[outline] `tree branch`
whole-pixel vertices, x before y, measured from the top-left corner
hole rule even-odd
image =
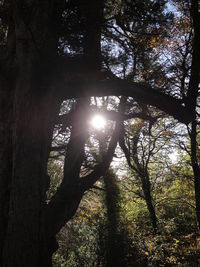
[[[59,82],[56,86],[62,91],[62,95],[63,99],[68,98],[76,98],[82,96],[104,96],[108,95],[117,96],[125,95],[123,96],[133,97],[137,102],[148,104],[153,106],[165,112],[179,121],[183,123],[188,124],[191,120],[191,113],[189,107],[184,107],[182,100],[172,97],[163,93],[156,89],[152,89],[149,85],[137,83],[132,82],[120,79],[121,78],[99,80],[91,82],[86,79],[83,74],[79,75],[71,74],[70,77],[61,78]]]
[[[54,195],[51,200],[47,206],[48,226],[48,235],[56,234],[75,213],[77,209],[83,194],[83,192],[80,192],[78,184],[80,172],[84,157],[85,151],[85,145],[88,135],[87,131],[87,127],[85,127],[85,122],[86,118],[85,114],[89,105],[89,99],[82,98],[78,100],[76,111],[76,118],[73,123],[72,128],[70,139],[67,148],[64,165],[64,176],[61,184],[57,191]]]
[[[95,166],[95,167],[92,173],[80,179],[80,190],[84,192],[93,186],[93,185],[100,177],[104,176],[108,169],[112,161],[114,155],[115,149],[117,145],[121,131],[121,127],[120,122],[116,122],[115,130],[114,131],[111,138],[107,151],[102,157],[102,162]],[[119,113],[123,113],[125,108],[126,99],[123,96],[120,101],[119,108]]]
[[[95,112],[100,114],[104,116],[107,120],[118,121],[118,122],[127,120],[135,118],[139,118],[145,120],[151,121],[155,121],[159,116],[153,117],[143,112],[134,112],[126,114],[120,112],[112,111],[98,108],[94,107],[96,108],[91,107],[89,110],[88,115],[88,117],[93,115]],[[70,112],[66,114],[64,114],[59,116],[57,122],[58,124],[62,124],[64,127],[68,127],[71,126],[71,125],[74,120],[75,112]]]

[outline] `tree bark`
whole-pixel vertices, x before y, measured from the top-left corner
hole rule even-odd
[[[43,235],[41,225],[42,221],[42,208],[44,204],[45,196],[45,191],[48,182],[46,172],[47,161],[51,142],[50,136],[52,136],[53,129],[52,116],[49,116],[46,109],[47,99],[39,99],[31,94],[28,98],[22,95],[23,89],[28,87],[28,83],[20,86],[20,93],[15,101],[15,123],[13,140],[14,144],[12,177],[10,193],[9,210],[9,219],[4,248],[4,264],[7,266],[40,266],[40,258],[45,256],[41,254],[41,247]],[[49,105],[53,106],[54,104],[51,100]]]
[[[190,137],[191,151],[191,160],[194,177],[194,188],[195,192],[196,212],[196,217],[199,230],[200,228],[200,168],[197,156],[197,139],[196,141],[197,135],[197,124],[196,120],[193,120],[191,128],[191,132],[189,133]]]
[[[9,113],[6,106],[4,116],[9,116],[11,112],[12,132],[4,124],[4,129],[8,132],[6,141],[0,136],[2,142],[4,142],[8,150],[12,144],[12,150],[8,152],[3,160],[7,171],[12,174],[7,181],[8,185],[3,184],[5,192],[3,192],[2,196],[6,195],[6,199],[3,204],[3,209],[8,209],[8,220],[6,225],[3,248],[2,266],[12,267],[39,266],[49,266],[44,264],[45,253],[45,239],[43,231],[44,225],[43,209],[48,181],[47,180],[46,169],[55,119],[59,110],[60,100],[55,95],[54,88],[47,88],[47,83],[45,79],[48,70],[46,60],[52,47],[52,43],[49,39],[49,16],[51,12],[51,1],[44,1],[40,4],[36,4],[29,1],[14,1],[10,7],[10,13],[14,23],[15,43],[14,55],[7,55],[14,57],[15,65],[15,81],[13,84],[13,96],[12,109]],[[1,166],[1,172],[4,177],[3,182],[8,175]],[[1,104],[5,105],[6,101],[4,96]],[[5,158],[12,157],[12,163]],[[48,50],[46,45],[48,42]]]
[[[197,100],[199,93],[200,71],[200,67],[199,63],[200,59],[200,49],[199,51],[200,43],[200,5],[199,1],[191,0],[191,15],[193,22],[193,27],[194,31],[193,35],[193,46],[192,59],[191,72],[188,91],[186,104],[191,108],[192,121],[191,126],[191,132],[189,132],[190,137],[191,151],[191,160],[194,177],[195,200],[196,202],[196,216],[198,224],[200,230],[200,168],[197,155],[197,120],[196,116]]]
[[[2,252],[4,244],[6,231],[8,222],[8,209],[9,203],[10,187],[12,172],[12,121],[11,117],[12,113],[12,100],[11,102],[12,97],[11,84],[6,81],[1,77],[0,82],[0,219],[0,267],[2,263]]]

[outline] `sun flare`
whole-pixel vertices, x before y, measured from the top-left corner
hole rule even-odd
[[[96,129],[99,130],[103,129],[105,127],[106,123],[106,121],[104,117],[100,115],[97,114],[93,116],[90,122],[91,126]]]

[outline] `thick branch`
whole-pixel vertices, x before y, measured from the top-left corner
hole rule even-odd
[[[100,164],[96,165],[93,172],[86,176],[80,179],[80,187],[83,192],[87,190],[101,177],[105,174],[109,167],[112,161],[116,146],[119,139],[120,130],[119,123],[117,123],[108,148],[107,153],[103,156],[102,161]]]
[[[51,200],[47,207],[47,214],[49,223],[48,226],[48,232],[50,235],[55,234],[65,225],[66,221],[70,219],[75,213],[82,197],[82,192],[80,192],[78,186],[80,171],[84,157],[84,150],[86,141],[88,136],[87,131],[87,127],[85,127],[85,121],[88,105],[89,107],[89,99],[82,98],[78,100],[76,111],[76,118],[72,125],[72,129],[70,139],[67,148],[64,165],[64,176],[61,184],[57,191]]]
[[[139,118],[144,120],[153,121],[157,119],[159,117],[153,117],[149,115],[142,112],[134,112],[127,114],[122,113],[120,112],[105,110],[106,109],[93,108],[91,107],[88,113],[88,117],[90,117],[95,114],[95,112],[100,114],[104,116],[107,120],[118,121],[123,121],[135,118]],[[64,114],[59,116],[57,122],[59,124],[61,124],[67,127],[71,126],[73,121],[74,121],[75,112],[69,112],[71,113]]]
[[[136,83],[120,79],[108,79],[90,83],[85,81],[85,79],[77,76],[73,78],[72,75],[70,79],[61,80],[63,84],[57,85],[62,91],[62,98],[76,98],[82,96],[103,96],[107,95],[118,96],[124,95],[126,96],[133,97],[136,101],[154,106],[172,116],[179,121],[188,124],[191,120],[191,116],[189,108],[185,108],[181,100],[170,96],[163,93],[157,90],[153,89],[148,85]]]

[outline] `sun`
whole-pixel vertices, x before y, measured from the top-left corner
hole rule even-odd
[[[101,115],[97,114],[93,116],[90,122],[91,126],[96,129],[99,130],[104,129],[105,125],[106,125],[106,121],[104,117]]]

